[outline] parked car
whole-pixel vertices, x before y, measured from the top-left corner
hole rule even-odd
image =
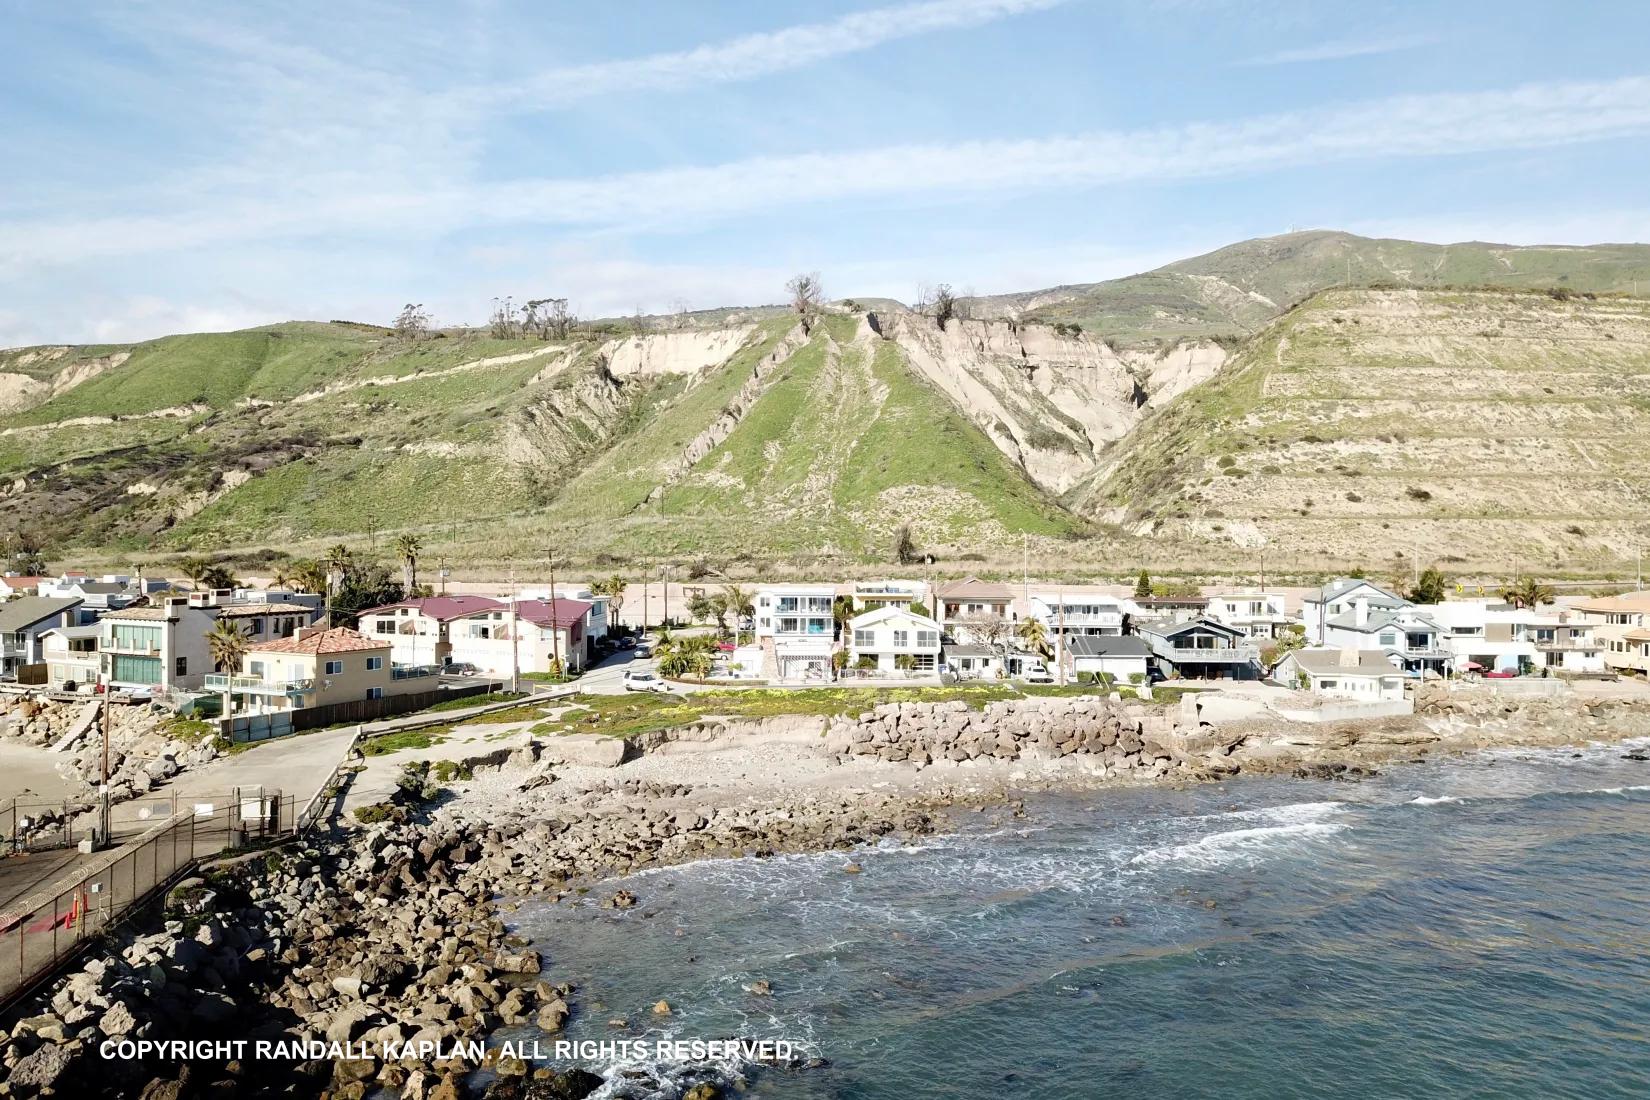
[[[666,692],[670,690],[670,685],[653,671],[627,671],[623,678],[623,688],[627,691],[643,691]]]
[[[455,662],[444,667],[443,673],[449,675],[470,676],[479,675],[479,669],[473,663],[465,662]]]
[[[645,644],[635,646],[634,651],[634,656],[638,659],[647,659],[652,657],[653,653],[651,647]]]
[[[1149,683],[1154,685],[1168,681],[1168,676],[1158,667],[1155,665],[1149,668],[1147,675]]]
[[[1025,671],[1022,678],[1027,684],[1051,684],[1055,683],[1055,678],[1046,667],[1034,666]]]
[[[636,640],[628,635],[618,640],[618,648],[625,650],[631,650],[636,648],[637,644]]]

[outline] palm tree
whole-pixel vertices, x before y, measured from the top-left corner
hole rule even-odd
[[[203,581],[215,566],[207,556],[191,555],[180,560],[177,567],[191,583],[191,587],[197,590],[201,587]]]
[[[619,620],[619,613],[623,605],[626,583],[622,576],[615,574],[603,580],[593,580],[587,586],[593,594],[607,596],[609,605],[609,613],[608,618],[610,629],[617,627]]]
[[[415,534],[405,533],[398,537],[395,544],[395,550],[403,563],[404,588],[408,597],[412,596],[417,586],[417,556],[423,546]]]
[[[1045,625],[1039,618],[1029,617],[1019,624],[1016,633],[1028,650],[1044,656],[1048,656],[1048,637]]]
[[[307,560],[296,565],[291,572],[290,580],[299,589],[306,592],[319,594],[326,586],[326,569],[319,561]]]
[[[217,668],[227,674],[223,703],[223,717],[230,717],[232,679],[237,673],[241,662],[250,647],[247,638],[229,619],[219,618],[206,637],[208,651]]]
[[[278,563],[274,568],[269,582],[272,587],[278,589],[286,589],[296,582],[288,563]]]
[[[1551,586],[1541,583],[1533,577],[1526,577],[1514,583],[1504,586],[1499,593],[1500,598],[1519,609],[1530,609],[1542,604],[1552,603],[1556,598],[1555,590]]]

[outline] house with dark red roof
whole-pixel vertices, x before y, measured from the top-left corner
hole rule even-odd
[[[472,595],[452,595],[409,599],[363,611],[358,617],[358,630],[368,637],[384,641],[391,646],[393,664],[400,666],[442,666],[466,660],[453,654],[451,636],[453,623],[507,608],[505,603],[489,597]]]

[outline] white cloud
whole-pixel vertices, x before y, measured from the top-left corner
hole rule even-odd
[[[519,82],[485,85],[458,91],[454,98],[474,102],[500,102],[517,106],[553,108],[584,99],[619,92],[668,90],[751,79],[805,66],[842,55],[871,49],[886,43],[938,31],[969,28],[1026,13],[1057,7],[1071,0],[927,0],[923,2],[852,13],[835,20],[751,34],[687,50],[660,53],[551,70]]]
[[[1556,146],[1650,134],[1650,77],[1631,77],[1612,81],[1538,83],[1495,91],[1402,96],[1230,121],[1063,137],[895,146],[854,152],[754,158],[711,166],[669,168],[599,177],[470,184],[439,182],[419,190],[348,188],[329,194],[286,178],[276,192],[203,204],[187,212],[0,223],[0,273],[22,274],[40,265],[224,244],[368,235],[410,242],[483,227],[540,225],[595,230],[666,230],[768,211],[855,200],[920,200],[1223,177],[1363,159],[1455,155]]]
[[[1309,46],[1283,50],[1234,62],[1241,66],[1267,66],[1339,60],[1398,52],[1436,44],[1439,40],[1433,36],[1413,35],[1380,39],[1346,39],[1324,42]]]

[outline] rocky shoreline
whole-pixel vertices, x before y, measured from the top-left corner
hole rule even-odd
[[[362,1097],[382,1087],[412,1100],[457,1100],[477,1068],[490,1070],[489,1097],[583,1097],[601,1082],[584,1070],[557,1071],[468,1046],[502,1027],[531,1024],[554,1036],[581,1007],[577,990],[555,978],[555,947],[511,936],[503,919],[518,899],[574,897],[598,882],[648,867],[705,858],[853,848],[885,839],[913,840],[950,827],[949,809],[993,805],[1013,814],[1022,791],[1215,780],[1246,772],[1354,779],[1391,762],[1493,746],[1562,744],[1650,735],[1650,707],[1566,699],[1517,701],[1423,690],[1414,718],[1302,728],[1276,723],[1207,723],[1186,712],[1091,696],[1019,700],[971,712],[951,704],[903,705],[789,728],[778,743],[736,728],[655,738],[643,756],[615,770],[561,765],[533,747],[483,765],[428,807],[413,804],[380,824],[219,863],[170,892],[161,928],[109,944],[43,994],[0,1041],[1,1095],[141,1096],[155,1100],[201,1095]],[[167,1039],[337,1043],[279,1058],[215,1057],[196,1060],[102,1056],[103,1044]],[[687,1095],[709,1100],[723,1085],[707,1076]],[[620,889],[603,902],[624,909],[637,899]]]

